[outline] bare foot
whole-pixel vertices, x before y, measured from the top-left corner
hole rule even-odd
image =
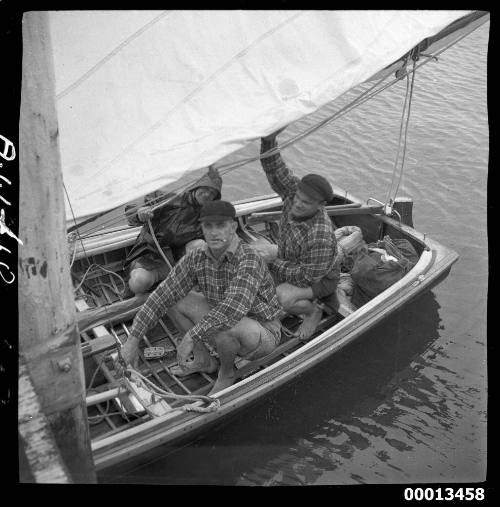
[[[185,366],[177,365],[170,367],[170,371],[173,375],[182,377],[198,372],[211,373],[216,372],[219,366],[218,362],[215,358],[211,357],[208,361],[198,362],[193,361],[189,363]]]
[[[296,335],[300,340],[308,340],[315,331],[317,326],[321,320],[322,314],[322,309],[316,306],[315,307],[311,314],[305,316],[302,323],[297,330]]]
[[[233,374],[229,376],[219,377],[217,379],[213,387],[209,393],[208,392],[208,396],[210,396],[217,392],[218,392],[234,384],[235,380],[235,376],[233,371]]]

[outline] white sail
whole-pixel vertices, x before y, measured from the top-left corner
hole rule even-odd
[[[113,208],[174,181],[187,171],[207,166],[241,147],[249,140],[260,137],[313,112],[392,63],[425,38],[434,35],[468,11],[59,11],[50,13],[63,178],[74,215],[78,218]],[[68,219],[73,216],[66,202]]]

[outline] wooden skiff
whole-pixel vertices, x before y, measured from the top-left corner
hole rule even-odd
[[[337,194],[327,208],[337,227],[352,225],[360,226],[366,243],[374,242],[385,235],[409,240],[419,255],[419,261],[403,278],[354,312],[341,303],[338,311],[326,311],[312,339],[304,343],[292,335],[299,321],[290,317],[283,320],[285,331],[280,345],[272,354],[255,361],[237,361],[237,383],[213,396],[219,401],[210,407],[205,399],[194,400],[190,398],[168,399],[163,415],[154,415],[153,407],[141,397],[139,392],[128,390],[122,379],[115,378],[113,359],[116,355],[117,341],[124,342],[136,311],[145,300],[146,296],[123,299],[121,281],[109,271],[125,276],[122,270],[123,259],[140,231],[138,227],[121,227],[105,230],[76,244],[72,268],[79,329],[81,334],[87,390],[87,403],[94,462],[98,470],[140,459],[155,448],[164,448],[192,438],[298,376],[336,352],[416,296],[427,290],[447,276],[458,255],[401,221],[401,216],[389,217],[384,215],[382,206],[365,203],[347,193],[341,197]],[[170,372],[170,367],[176,364],[175,344],[180,334],[166,315],[148,334],[141,347],[164,346],[168,353],[161,359],[146,359],[142,351],[139,372],[165,392],[184,396],[207,395],[215,379],[215,374],[193,374],[179,379]],[[262,235],[272,240],[281,207],[281,199],[274,194],[235,203],[239,224],[239,235],[245,242]],[[108,270],[88,270],[89,263],[100,265]]]

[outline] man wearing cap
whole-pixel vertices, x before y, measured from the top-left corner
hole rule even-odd
[[[132,292],[137,294],[146,292],[156,283],[165,278],[169,271],[169,267],[159,252],[151,234],[148,222],[150,218],[154,234],[167,259],[171,255],[172,263],[176,261],[187,252],[204,244],[202,231],[199,221],[200,208],[205,202],[220,199],[221,195],[222,180],[216,169],[211,166],[206,174],[190,188],[185,192],[154,212],[149,205],[144,206],[135,211],[137,206],[129,205],[124,208],[130,225],[144,225],[135,243],[124,262],[124,268],[130,266],[129,287]],[[154,204],[170,196],[158,191],[145,197],[146,204]]]
[[[233,384],[235,379],[234,362],[236,355],[251,360],[265,356],[275,349],[281,339],[281,325],[278,317],[281,312],[272,278],[261,256],[252,248],[240,240],[236,233],[235,209],[230,202],[220,200],[206,203],[201,209],[200,220],[206,245],[191,251],[182,257],[165,279],[151,294],[136,315],[131,330],[130,336],[122,349],[122,357],[133,365],[137,362],[138,345],[147,330],[153,326],[161,316],[167,313],[184,335],[178,346],[178,366],[170,370],[173,374],[182,376],[197,371],[212,373],[217,370],[218,364],[216,359],[208,353],[205,343],[216,350],[220,360],[220,366],[216,382],[209,395]],[[199,287],[200,293],[192,290],[195,285]]]
[[[296,334],[302,339],[309,339],[321,319],[322,311],[315,301],[330,296],[335,298],[340,271],[335,261],[337,248],[333,225],[324,207],[333,197],[333,191],[329,182],[323,176],[316,174],[307,174],[300,181],[288,168],[277,150],[274,155],[261,159],[262,165],[272,189],[282,198],[283,202],[277,245],[265,244],[257,244],[255,247],[265,259],[277,285],[277,292],[280,303],[286,312],[303,316],[303,321]],[[277,147],[276,136],[281,130],[261,139],[261,153]]]

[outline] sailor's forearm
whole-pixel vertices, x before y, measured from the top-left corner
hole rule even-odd
[[[133,334],[133,330],[129,336],[128,335],[127,342],[130,341],[131,344],[136,344],[138,345],[143,338],[144,337],[144,333],[140,336]]]
[[[262,138],[261,141],[261,154],[264,153],[269,150],[278,146],[278,145],[277,141],[275,136],[274,138],[270,139]]]

